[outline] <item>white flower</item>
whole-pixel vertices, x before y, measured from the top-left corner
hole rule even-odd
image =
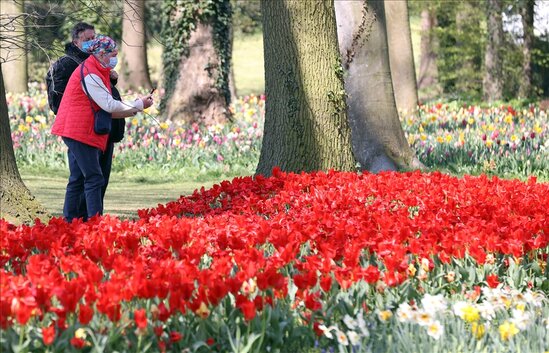
[[[470,305],[467,302],[463,301],[457,301],[453,306],[453,310],[455,315],[461,317],[459,318],[463,318],[464,316],[464,309]]]
[[[355,328],[357,325],[357,321],[347,314],[346,314],[343,319],[344,322],[347,327],[351,330],[355,329]]]
[[[369,331],[367,327],[366,328],[366,323],[362,314],[362,311],[360,311],[357,317],[357,320],[358,326],[361,332],[364,337],[368,337],[369,335]]]
[[[360,340],[360,336],[354,331],[349,331],[348,330],[347,335],[352,346],[355,346],[359,344]]]
[[[433,322],[433,316],[432,314],[428,312],[423,310],[420,310],[416,312],[415,317],[415,321],[421,326],[428,326],[432,324]]]
[[[396,312],[396,315],[399,322],[407,322],[411,321],[414,317],[414,311],[410,305],[406,303],[401,303],[403,304],[400,304]]]
[[[318,326],[320,327],[319,328],[328,339],[333,339],[333,335],[332,335],[331,331],[334,330],[338,331],[338,328],[335,326],[326,327],[326,326],[322,324]]]
[[[495,311],[495,307],[489,302],[483,302],[479,304],[478,303],[477,307],[479,310],[481,317],[485,319],[486,320],[490,321],[495,318],[496,314]]]
[[[529,312],[521,311],[522,310],[513,309],[512,312],[512,318],[511,322],[514,323],[517,328],[521,330],[525,330],[529,325],[531,320],[531,316]]]
[[[337,330],[336,333],[337,339],[339,344],[346,346],[349,344],[349,341],[345,333],[339,330]]]
[[[421,301],[424,310],[434,315],[438,312],[444,311],[446,308],[446,301],[442,294],[435,295],[425,294]]]
[[[441,337],[444,331],[444,328],[438,320],[436,320],[432,322],[427,326],[427,334],[437,340]]]

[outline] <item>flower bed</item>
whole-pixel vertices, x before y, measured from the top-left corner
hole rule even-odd
[[[547,168],[549,143],[547,137],[549,120],[546,112],[533,106],[523,109],[507,105],[502,105],[483,108],[476,106],[438,103],[420,106],[417,116],[403,116],[402,125],[411,146],[415,149],[420,160],[429,167],[446,169],[453,173],[477,175],[483,173],[525,178],[534,175],[549,181],[549,173]],[[113,171],[148,169],[179,177],[194,178],[198,174],[228,175],[232,176],[253,174],[258,161],[262,138],[265,102],[265,97],[250,95],[237,100],[229,107],[234,116],[233,122],[211,126],[181,124],[177,122],[163,121],[154,107],[145,114],[139,114],[133,119],[127,119],[126,138],[116,147]],[[57,168],[66,170],[66,148],[60,139],[50,134],[49,129],[54,117],[47,106],[45,91],[38,86],[32,86],[29,95],[7,95],[12,133],[18,166],[25,168]]]
[[[482,177],[455,178],[439,173],[403,173],[359,174],[343,172],[288,174],[275,170],[271,178],[237,178],[153,209],[139,211],[139,220],[122,220],[107,216],[70,224],[54,217],[48,224],[15,227],[1,220],[0,261],[4,267],[0,283],[0,306],[3,348],[32,347],[32,351],[65,351],[87,349],[129,351],[196,351],[200,352],[253,351],[321,352],[334,348],[342,351],[501,352],[548,351],[549,319],[547,256],[549,249],[549,213],[545,205],[549,197],[549,184]]]

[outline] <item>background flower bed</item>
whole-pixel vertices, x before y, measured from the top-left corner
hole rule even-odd
[[[382,173],[378,175],[347,173],[286,174],[275,170],[273,178],[236,178],[159,207],[140,211],[138,220],[122,220],[106,216],[88,222],[68,224],[54,217],[48,224],[16,227],[0,221],[2,274],[0,302],[3,348],[7,351],[74,351],[78,349],[133,351],[184,350],[204,352],[248,351],[317,352],[335,349],[342,351],[389,352],[415,351],[430,352],[543,352],[549,349],[548,267],[549,219],[545,203],[549,196],[549,184],[482,177],[455,178],[439,173]]]
[[[524,178],[536,176],[543,180],[549,180],[549,171],[546,166],[549,162],[548,118],[546,112],[533,106],[522,108],[518,106],[500,105],[486,108],[455,103],[440,103],[420,106],[418,117],[403,116],[402,125],[410,143],[417,152],[419,159],[428,167],[445,170],[455,174],[482,174]],[[250,95],[236,100],[231,107],[234,117],[233,122],[225,125],[204,126],[196,124],[188,125],[167,121],[157,121],[159,112],[153,108],[146,114],[140,114],[134,119],[127,119],[126,138],[116,147],[113,171],[133,173],[143,171],[195,180],[197,176],[228,177],[253,174],[258,161],[262,138],[265,100],[263,96]],[[33,85],[28,96],[7,94],[12,134],[18,166],[24,169],[66,170],[66,148],[60,139],[50,134],[49,130],[54,117],[49,110],[43,88],[38,85]]]

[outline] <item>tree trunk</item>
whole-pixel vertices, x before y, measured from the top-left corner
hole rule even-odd
[[[341,66],[338,53],[335,16],[332,0],[312,1],[298,1],[288,0],[278,1],[262,0],[261,5],[263,20],[264,56],[265,60],[266,106],[264,136],[257,174],[270,175],[274,166],[278,166],[284,171],[296,172],[334,169],[339,170],[354,170],[356,163],[352,153],[351,136],[345,112],[345,97]]]
[[[219,74],[219,59],[213,44],[213,28],[210,24],[199,23],[189,39],[189,55],[181,57],[180,70],[180,76],[175,85],[174,91],[166,106],[166,111],[169,119],[190,122],[203,122],[207,124],[227,121],[228,117],[228,103],[222,93],[216,86],[216,79]]]
[[[488,36],[486,45],[485,58],[485,69],[483,81],[483,100],[490,102],[501,100],[503,92],[501,47],[503,43],[502,5],[501,0],[488,0],[486,4],[487,6],[487,32]]]
[[[396,104],[399,111],[412,112],[416,110],[418,103],[417,87],[414,60],[408,11],[408,5],[406,0],[395,1],[389,0],[385,0],[384,3],[386,15],[386,21],[387,35],[389,50],[390,68],[395,96]]]
[[[5,89],[9,92],[16,93],[26,92],[28,89],[27,53],[26,48],[26,39],[23,14],[24,10],[24,4],[23,0],[17,1],[2,1],[0,8],[4,23],[0,26],[2,42],[0,46],[0,61],[2,64],[3,73],[6,83]]]
[[[232,101],[236,101],[238,97],[237,98],[237,93],[234,74],[234,67],[232,64],[231,67],[229,75],[229,89],[231,100]],[[233,24],[231,24],[229,30],[229,44],[230,46],[229,51],[231,54],[231,58],[233,57],[234,39],[234,28]]]
[[[335,1],[335,8],[338,26],[339,45],[344,68],[348,71],[345,80],[345,87],[348,98],[348,115],[351,128],[354,154],[362,169],[374,172],[404,168],[414,168],[420,164],[408,144],[398,117],[389,65],[389,56],[385,24],[384,6],[382,1]]]
[[[534,8],[535,0],[523,0],[520,5],[520,12],[522,21],[523,33],[523,38],[522,51],[523,55],[522,64],[522,78],[519,89],[519,98],[529,98],[532,94],[532,52],[534,35],[533,31],[534,23]]]
[[[122,31],[121,62],[119,80],[119,85],[121,89],[126,89],[136,90],[141,87],[148,89],[152,88],[152,84],[150,78],[148,69],[146,39],[146,35],[144,18],[145,14],[144,0],[124,0],[124,8],[122,24]]]
[[[21,178],[17,167],[12,143],[5,89],[2,72],[0,69],[0,217],[14,224],[29,223],[33,222],[37,218],[46,219],[50,217],[47,212],[43,207],[30,192],[24,184]],[[3,64],[0,63],[0,68],[3,69]]]
[[[441,93],[441,88],[438,81],[437,54],[438,42],[434,32],[437,23],[435,13],[427,8],[421,11],[421,30],[420,53],[420,63],[418,85],[418,89],[422,99],[428,100],[437,98]]]

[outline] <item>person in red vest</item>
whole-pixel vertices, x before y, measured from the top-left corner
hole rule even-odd
[[[72,73],[64,93],[56,118],[52,127],[52,134],[61,136],[68,148],[68,155],[70,175],[66,190],[63,214],[67,222],[79,217],[79,206],[81,197],[85,197],[87,210],[87,218],[103,214],[102,188],[105,183],[100,164],[100,157],[106,151],[109,134],[97,134],[94,130],[94,111],[101,109],[112,114],[112,119],[119,119],[134,115],[138,112],[149,107],[154,103],[151,95],[144,96],[132,101],[118,101],[113,98],[110,83],[110,71],[116,66],[118,52],[116,42],[108,36],[98,35],[88,49],[90,56]]]

